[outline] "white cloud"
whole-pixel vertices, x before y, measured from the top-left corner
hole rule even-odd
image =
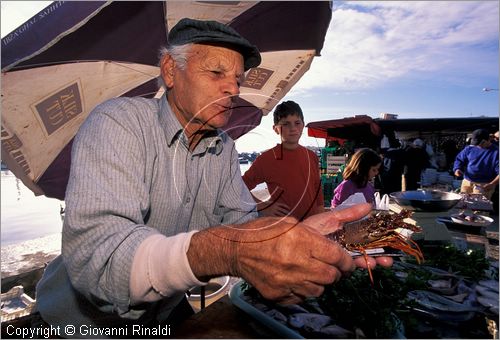
[[[499,6],[497,1],[391,1],[369,2],[344,2],[333,9],[332,20],[326,38],[321,57],[315,59],[311,67],[294,89],[294,93],[302,95],[304,91],[317,87],[326,87],[342,90],[370,88],[382,85],[387,81],[408,77],[418,78],[435,77],[437,72],[442,80],[457,83],[470,76],[479,77],[498,73],[498,54]]]

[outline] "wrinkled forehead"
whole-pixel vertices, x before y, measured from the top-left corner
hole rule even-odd
[[[210,67],[223,67],[226,71],[233,70],[240,74],[244,74],[244,62],[243,55],[238,51],[225,44],[203,44],[193,44],[188,54],[188,61],[190,60],[198,62]]]

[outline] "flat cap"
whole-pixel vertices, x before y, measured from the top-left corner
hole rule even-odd
[[[216,21],[204,21],[187,18],[183,18],[169,31],[168,38],[169,45],[183,45],[191,43],[204,43],[209,44],[213,43],[226,44],[232,47],[237,51],[241,53],[244,59],[244,65],[245,71],[251,68],[258,66],[261,62],[261,56],[257,47],[244,38],[232,28]]]

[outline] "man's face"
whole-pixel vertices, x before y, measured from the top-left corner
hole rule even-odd
[[[186,67],[183,71],[177,67],[171,67],[170,63],[162,63],[162,75],[168,88],[168,100],[177,117],[183,126],[192,133],[201,130],[213,130],[225,126],[230,118],[233,102],[239,94],[239,87],[244,77],[244,62],[241,54],[233,50],[224,47],[195,44],[188,55]],[[171,61],[172,65],[176,63]]]
[[[301,118],[297,114],[293,114],[279,120],[278,124],[274,126],[275,132],[281,135],[281,139],[283,143],[294,144],[298,143],[302,133],[304,127],[304,123]]]

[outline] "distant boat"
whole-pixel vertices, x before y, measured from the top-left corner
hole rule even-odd
[[[242,164],[247,164],[250,162],[246,159],[241,157],[239,157],[239,163]]]

